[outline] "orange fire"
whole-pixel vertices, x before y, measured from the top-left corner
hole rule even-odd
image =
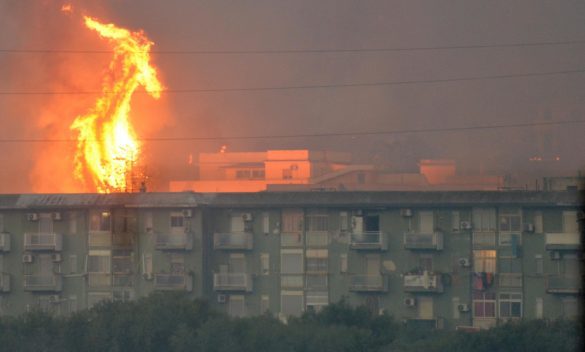
[[[142,31],[131,32],[126,29],[117,27],[113,24],[104,24],[91,17],[84,17],[85,25],[96,32],[112,44],[114,54],[102,85],[102,93],[91,110],[87,114],[77,117],[70,127],[78,133],[78,141],[75,162],[75,177],[83,181],[88,174],[91,178],[97,191],[104,193],[128,191],[134,165],[140,158],[141,144],[129,119],[131,97],[139,85],[143,86],[148,93],[157,100],[163,87],[157,78],[156,68],[150,63],[149,51],[153,44]]]

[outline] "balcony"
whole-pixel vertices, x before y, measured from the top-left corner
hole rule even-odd
[[[420,330],[432,330],[437,329],[439,330],[444,329],[445,319],[441,317],[435,318],[410,318],[406,319],[406,326]]]
[[[89,272],[88,275],[88,287],[93,288],[108,288],[112,286],[112,275],[109,273]]]
[[[548,250],[581,250],[581,239],[579,233],[545,233],[545,248]]]
[[[582,292],[581,280],[582,279],[578,276],[552,275],[547,277],[546,282],[546,289],[547,293],[564,294],[578,294]]]
[[[90,248],[111,247],[112,243],[112,236],[111,232],[107,231],[90,231],[89,234],[88,239],[88,243]]]
[[[123,249],[129,249],[133,247],[134,245],[134,238],[132,234],[128,233],[124,232],[126,233],[114,233],[112,236],[112,245],[114,248]]]
[[[350,244],[350,248],[357,250],[387,250],[387,245],[386,234],[382,232],[378,231],[367,231],[369,232],[353,233],[351,235]]]
[[[191,250],[193,246],[192,235],[185,233],[179,234],[156,234],[156,249],[161,250]]]
[[[282,232],[280,236],[281,242],[281,247],[302,247],[303,245],[303,241],[304,237],[302,232]]]
[[[247,273],[214,273],[213,287],[215,291],[237,291],[252,292],[253,286],[252,275]]]
[[[24,275],[24,291],[41,291],[60,292],[62,289],[62,279],[61,275],[55,274],[37,274],[33,275]]]
[[[500,288],[522,288],[523,284],[522,275],[521,273],[499,273],[501,274],[497,274],[499,278],[498,279],[498,284]]]
[[[10,250],[11,244],[10,239],[11,241],[10,234],[8,233],[0,233],[0,253],[5,252],[9,252]]]
[[[248,232],[234,232],[230,233],[214,233],[214,249],[225,250],[249,250],[253,249],[253,234]]]
[[[474,231],[472,234],[472,243],[474,249],[495,248],[496,244],[496,235],[495,231]]]
[[[161,290],[179,290],[191,292],[193,288],[193,281],[191,276],[183,273],[168,274],[162,273],[156,273],[154,279],[154,285],[156,289]]]
[[[351,276],[350,287],[350,291],[357,292],[388,292],[388,286],[387,277],[380,274],[377,275],[355,275]]]
[[[308,231],[306,234],[306,246],[309,247],[327,247],[329,244],[329,233],[326,231]]]
[[[404,248],[411,250],[436,250],[438,251],[443,249],[443,233],[439,232],[429,233],[412,233],[408,232],[404,234]]]
[[[0,293],[3,292],[10,292],[10,275],[7,273],[0,273]]]
[[[54,233],[24,233],[24,249],[34,251],[62,251],[62,235]]]
[[[421,274],[408,274],[404,275],[403,280],[403,287],[405,292],[430,293],[439,293],[443,292],[443,286],[441,274],[437,273],[430,273],[426,271]]]

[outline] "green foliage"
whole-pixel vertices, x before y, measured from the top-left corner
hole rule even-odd
[[[364,307],[353,307],[344,301],[327,306],[319,312],[309,311],[299,318],[290,318],[286,324],[269,315],[247,318],[231,318],[213,311],[206,302],[198,300],[193,301],[181,294],[169,293],[158,293],[134,302],[107,302],[65,318],[53,317],[43,312],[35,311],[16,317],[1,317],[0,322],[0,351],[163,351],[186,352],[333,352],[383,351],[402,352],[418,351],[481,352],[485,351],[568,352],[579,351],[582,343],[582,327],[580,322],[563,320],[553,321],[538,320],[505,324],[492,329],[473,333],[431,330],[410,327],[397,322],[391,316],[373,314]]]

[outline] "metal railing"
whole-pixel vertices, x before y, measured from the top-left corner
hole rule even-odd
[[[364,291],[377,292],[387,292],[387,278],[380,274],[377,275],[355,275],[351,276],[350,287],[350,291],[359,291],[366,292]]]
[[[214,279],[213,284],[214,290],[221,291],[241,291],[252,292],[252,279],[251,274],[245,273],[214,273]]]
[[[0,252],[9,252],[11,247],[10,236],[10,234],[8,233],[0,233]]]
[[[403,280],[403,287],[405,292],[436,292],[438,293],[443,292],[443,287],[441,275],[442,274],[425,272],[421,274],[408,274],[404,275]]]
[[[214,233],[214,249],[222,249],[227,250],[231,249],[238,250],[249,250],[253,249],[253,234],[248,232],[231,232],[229,233]]]
[[[371,249],[386,250],[387,248],[386,234],[382,232],[378,231],[366,231],[368,232],[352,233],[350,239],[350,247],[353,249]]]
[[[112,243],[112,235],[109,231],[107,232],[102,232],[90,231],[88,237],[88,241],[89,247],[111,247]]]
[[[546,289],[548,293],[571,294],[579,294],[582,290],[582,282],[581,277],[577,276],[561,275],[551,275],[546,278]]]
[[[25,291],[50,291],[57,292],[62,290],[62,276],[55,274],[36,274],[34,275],[24,275],[24,287]]]
[[[443,250],[443,235],[441,232],[427,233],[419,233],[405,232],[403,238],[404,244],[404,248],[414,250],[418,249],[425,250]]]
[[[301,232],[282,232],[280,236],[281,242],[281,247],[301,247],[303,246],[304,234]]]
[[[328,246],[329,242],[329,233],[326,231],[307,231],[306,234],[306,243],[307,247],[324,247]]]
[[[192,277],[186,274],[176,274],[156,273],[154,279],[154,284],[156,289],[163,290],[181,290],[192,291]]]
[[[580,233],[545,233],[545,246],[547,250],[564,250],[562,249],[571,250],[578,250],[582,248],[581,239]]]
[[[166,249],[170,250],[174,249],[181,250],[192,250],[192,238],[190,234],[184,233],[179,234],[156,234],[156,249]]]
[[[62,250],[62,235],[55,233],[24,233],[24,246],[25,250],[51,250],[58,251]]]

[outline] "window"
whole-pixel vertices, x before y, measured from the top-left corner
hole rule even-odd
[[[520,273],[522,272],[521,265],[521,260],[517,259],[509,258],[500,258],[499,261],[499,271],[502,273]]]
[[[307,215],[306,220],[307,227],[307,231],[328,231],[328,216],[325,214],[316,214],[312,215]]]
[[[434,231],[434,215],[432,211],[420,211],[419,214],[419,232],[422,233],[433,233]]]
[[[453,211],[451,214],[452,231],[454,232],[458,232],[460,229],[460,222],[461,224],[460,216],[460,212],[458,211]]]
[[[170,257],[170,273],[173,274],[184,274],[185,272],[185,262],[184,264],[185,259],[183,255],[179,254],[171,254]]]
[[[233,317],[241,317],[245,316],[245,297],[242,295],[230,295],[228,301],[228,314]]]
[[[303,274],[303,256],[302,252],[292,251],[285,251],[283,250],[281,254],[281,274]]]
[[[260,313],[263,314],[268,311],[270,310],[270,300],[268,295],[261,295],[260,306]]]
[[[340,230],[341,232],[345,232],[348,231],[348,225],[349,217],[347,212],[340,212]]]
[[[107,232],[111,231],[111,213],[107,211],[103,211],[99,212],[90,212],[90,231],[107,231]]]
[[[282,178],[285,179],[292,179],[292,170],[290,169],[283,169],[282,172]]]
[[[473,291],[473,314],[475,318],[495,318],[496,314],[495,305],[496,307],[495,293],[481,292]]]
[[[236,213],[238,214],[233,214],[231,215],[230,224],[230,231],[233,232],[244,232],[245,230],[245,225],[243,217],[241,213]]]
[[[510,234],[512,233],[500,233],[499,236],[499,245],[502,246],[511,246],[515,248],[521,244],[521,240],[522,238],[520,233]]]
[[[563,232],[568,233],[577,233],[579,232],[577,220],[577,212],[575,211],[563,211]]]
[[[580,312],[578,299],[573,298],[566,298],[562,300],[562,311],[563,317],[568,318],[575,318],[579,317],[579,312]]]
[[[297,316],[301,315],[304,306],[303,293],[302,291],[281,291],[281,313],[286,316],[291,316],[289,315]]]
[[[88,266],[87,271],[93,273],[110,273],[111,269],[110,267],[111,259],[110,255],[88,255]]]
[[[495,231],[496,227],[496,213],[494,208],[473,208],[473,229],[478,232],[485,231]]]
[[[269,215],[271,215],[267,212],[263,212],[262,215],[262,230],[264,234],[269,234],[270,232],[270,219]]]
[[[306,251],[306,266],[307,272],[320,273],[318,272],[327,273],[328,271],[328,250],[322,250],[310,249]]]
[[[535,231],[535,233],[542,233],[544,232],[543,227],[543,216],[542,211],[535,211],[534,214],[533,219]]]
[[[301,210],[285,210],[282,215],[282,232],[298,232],[302,231],[303,227],[303,214]]]
[[[538,319],[542,319],[543,317],[543,299],[541,298],[536,298],[535,309],[535,318]]]
[[[521,215],[521,209],[511,209],[505,208],[500,210],[499,219],[499,232],[521,232],[521,222],[522,224]]]
[[[251,178],[251,174],[250,170],[243,169],[245,170],[236,170],[236,178],[239,179],[249,179]]]
[[[499,293],[499,316],[502,318],[518,318],[522,317],[522,293]]]
[[[348,269],[348,259],[347,254],[340,254],[340,272],[342,273],[346,273]]]
[[[39,216],[39,233],[52,233],[53,231],[53,218],[51,213],[41,213]]]
[[[474,271],[477,272],[496,273],[496,250],[474,250],[473,253],[474,267]]]
[[[328,292],[326,291],[311,291],[306,293],[306,305],[308,309],[312,309],[316,311],[319,311],[322,307],[327,305],[329,302]]]
[[[535,254],[535,273],[539,275],[541,275],[544,273],[543,262],[543,257],[541,254],[537,254],[536,256]]]
[[[325,274],[307,274],[306,277],[306,289],[310,291],[325,290],[326,290],[328,286],[327,275]]]
[[[170,219],[170,227],[173,228],[182,228],[184,225],[184,218],[182,214],[181,215],[175,214],[171,214]]]
[[[270,273],[269,262],[269,254],[267,253],[261,253],[260,256],[260,260],[261,274],[263,275],[267,275]]]

